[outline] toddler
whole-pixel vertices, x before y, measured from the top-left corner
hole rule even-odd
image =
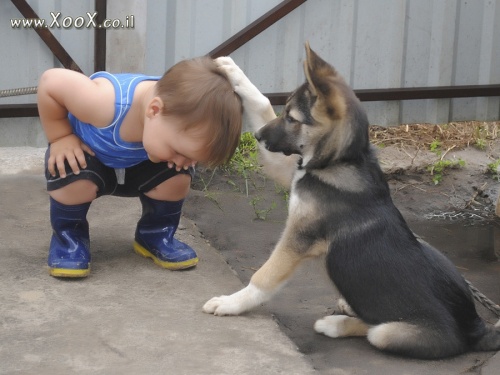
[[[242,123],[242,108],[241,101],[225,75],[208,56],[179,62],[160,77],[137,74],[111,74],[107,72],[97,72],[89,77],[70,70],[50,69],[41,76],[38,89],[38,106],[41,123],[49,143],[45,159],[47,187],[50,197],[50,219],[53,231],[49,249],[48,263],[50,275],[57,277],[84,277],[89,274],[91,261],[89,241],[89,227],[86,216],[92,201],[103,194],[139,198],[142,204],[142,216],[137,225],[133,247],[138,254],[151,258],[158,265],[173,270],[194,267],[198,261],[197,253],[190,247],[174,238],[180,218],[183,202],[188,193],[195,166],[198,162],[214,167],[224,163],[233,155],[240,138]]]

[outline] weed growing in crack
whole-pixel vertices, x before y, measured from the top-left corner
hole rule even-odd
[[[428,166],[427,168],[430,173],[432,177],[432,181],[433,181],[435,185],[439,184],[442,180],[445,169],[460,168],[465,166],[465,161],[461,159],[455,160],[444,160],[442,159],[437,161],[433,164]]]
[[[239,144],[233,156],[229,162],[220,169],[230,173],[235,173],[243,178],[245,182],[245,192],[248,197],[249,194],[249,187],[250,179],[249,174],[252,172],[258,172],[262,169],[257,160],[257,153],[258,147],[257,142],[252,133],[248,132],[244,132],[241,136]]]
[[[264,209],[261,209],[257,207],[259,202],[263,199],[257,195],[256,197],[252,198],[249,204],[253,207],[255,215],[257,220],[261,220],[265,221],[267,219],[267,215],[274,209],[276,208],[276,202],[272,202],[270,206]]]
[[[445,160],[444,158],[448,152],[455,148],[455,144],[449,148],[443,153],[441,147],[442,143],[438,140],[434,139],[429,146],[430,150],[440,157],[437,161],[427,167],[427,169],[430,173],[433,181],[435,185],[439,184],[442,180],[444,173],[446,169],[460,168],[465,166],[465,161],[461,159],[455,160]]]
[[[500,181],[500,159],[497,159],[491,163],[487,164],[487,172],[491,174],[494,180],[495,179],[496,181]]]

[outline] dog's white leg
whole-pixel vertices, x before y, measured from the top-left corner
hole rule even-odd
[[[244,113],[247,115],[252,126],[255,132],[257,130],[268,122],[276,118],[276,116],[268,98],[264,96],[235,63],[231,58],[226,56],[215,59],[216,64],[226,73],[232,85],[234,90],[240,97],[243,103]]]
[[[238,292],[228,296],[215,297],[209,300],[203,307],[204,312],[216,315],[238,315],[243,312],[247,311],[269,300],[285,283],[289,278],[302,259],[299,255],[283,246],[284,240],[280,240],[270,257],[264,264],[252,277],[249,285]]]
[[[317,332],[333,338],[352,336],[366,336],[370,327],[358,318],[342,315],[330,315],[316,321],[314,325],[314,330]]]
[[[204,312],[220,316],[229,315],[238,315],[257,306],[266,301],[271,297],[271,294],[263,291],[250,283],[248,286],[233,294],[228,296],[221,296],[210,299],[203,307]]]
[[[272,107],[268,98],[263,95],[244,73],[234,62],[231,58],[226,56],[215,59],[215,63],[223,70],[230,81],[235,91],[242,100],[244,112],[248,119],[254,132],[269,122],[275,119],[276,115]],[[259,144],[259,159],[263,166],[264,173],[287,189],[289,188],[299,159],[299,155],[286,156],[280,153],[271,153],[261,144]]]

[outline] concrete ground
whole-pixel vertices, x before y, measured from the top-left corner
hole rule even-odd
[[[308,356],[300,353],[274,320],[272,312],[279,311],[279,300],[240,317],[215,317],[201,312],[201,306],[212,296],[231,293],[241,288],[242,283],[217,250],[209,244],[193,221],[183,218],[177,236],[196,249],[200,258],[199,266],[191,270],[173,272],[164,270],[133,253],[131,243],[136,223],[140,215],[140,202],[132,198],[102,197],[93,204],[89,213],[93,262],[91,276],[82,280],[61,280],[50,277],[47,272],[46,259],[51,230],[48,218],[48,198],[42,173],[44,149],[29,148],[0,148],[0,336],[0,374],[268,374],[320,374],[345,375],[382,373],[387,375],[468,374],[495,375],[500,367],[500,353],[484,355],[476,365],[469,363],[469,357],[459,357],[453,360],[428,362],[400,359],[395,367],[395,358],[376,351],[361,340],[351,339],[342,343],[317,335],[311,335],[311,339],[338,348],[336,365],[315,370]]]
[[[150,261],[135,254],[132,249],[133,232],[140,213],[140,204],[137,199],[104,197],[94,203],[88,215],[91,227],[92,271],[88,278],[80,280],[61,280],[48,276],[46,261],[51,230],[48,215],[48,198],[42,173],[43,150],[24,148],[0,148],[0,338],[0,374],[46,375],[71,374],[307,374],[315,373],[312,366],[279,328],[271,315],[263,310],[241,317],[215,317],[202,312],[201,307],[210,297],[242,288],[242,284],[220,255],[200,234],[193,222],[183,218],[178,236],[197,250],[201,262],[195,269],[174,272],[161,269]]]

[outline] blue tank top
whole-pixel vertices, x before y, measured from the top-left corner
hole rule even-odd
[[[112,168],[125,168],[130,167],[148,159],[147,154],[143,146],[142,142],[127,142],[121,139],[120,134],[120,129],[123,121],[131,106],[135,89],[140,82],[148,80],[157,81],[161,78],[158,76],[148,76],[140,74],[112,74],[105,72],[96,72],[90,76],[90,79],[101,77],[108,79],[113,85],[115,90],[115,113],[111,124],[103,128],[99,128],[87,123],[82,122],[69,112],[68,118],[75,134],[95,152],[97,158],[104,164]]]

